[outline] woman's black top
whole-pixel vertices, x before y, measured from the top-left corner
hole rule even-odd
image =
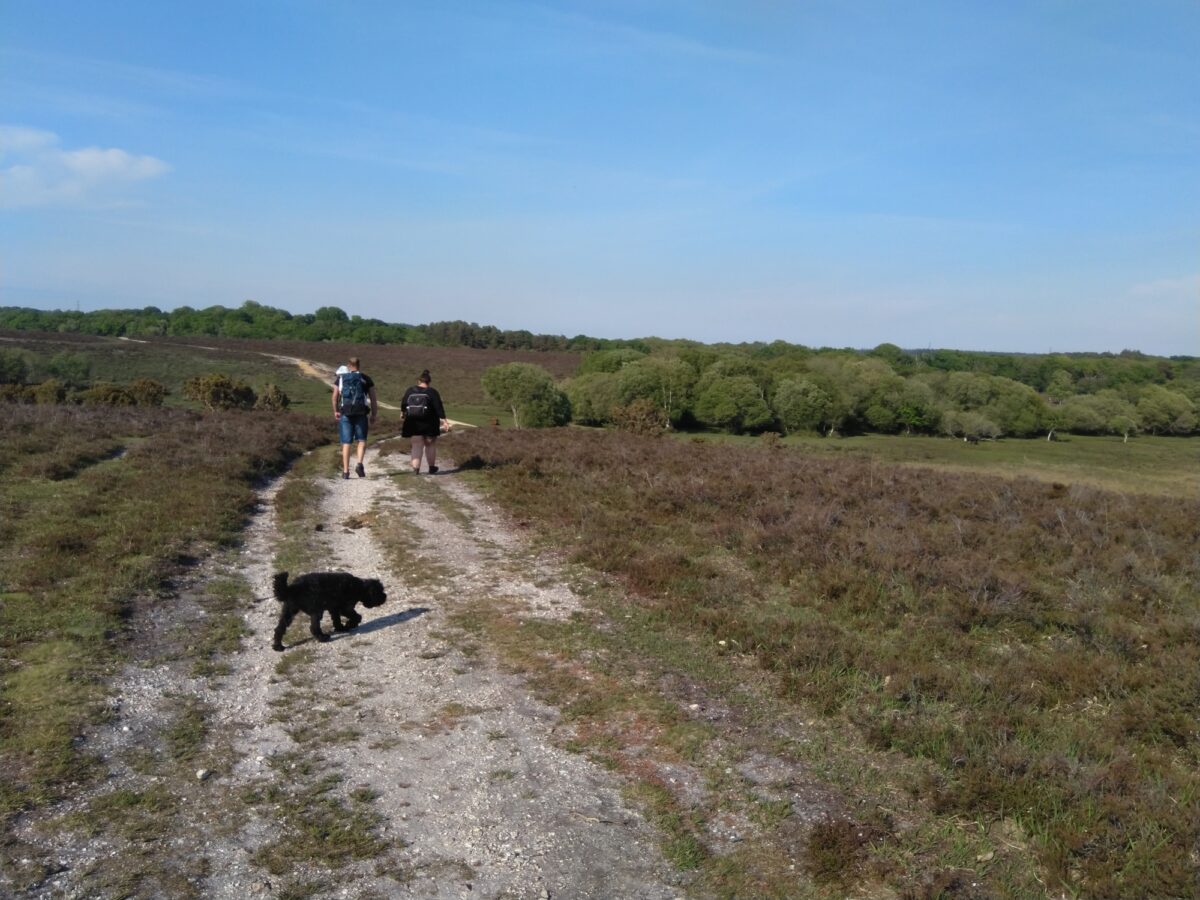
[[[420,436],[427,437],[439,437],[441,420],[447,417],[438,391],[430,386],[413,385],[405,391],[401,405],[402,410],[408,410],[410,395],[414,393],[424,393],[428,395],[425,416],[413,416],[406,413],[402,425],[402,437]]]

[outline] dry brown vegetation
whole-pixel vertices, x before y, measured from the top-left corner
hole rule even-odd
[[[1092,896],[1187,896],[1195,893],[1200,822],[1195,801],[1200,730],[1197,526],[1200,502],[890,466],[869,460],[816,458],[778,447],[746,448],[581,431],[522,433],[483,430],[456,438],[455,453],[471,467],[485,466],[494,491],[517,515],[589,565],[617,574],[665,627],[686,628],[758,661],[790,702],[851,726],[863,750],[924,764],[897,767],[894,776],[929,818],[974,822],[983,833],[1004,830],[1012,847],[1029,846],[1035,875],[1050,891]],[[926,889],[922,895],[967,896],[945,885]],[[1014,885],[995,882],[989,890],[1004,893]]]
[[[431,371],[435,384],[447,404],[483,405],[489,403],[481,387],[482,374],[489,368],[511,362],[531,363],[546,369],[558,380],[574,374],[581,358],[580,353],[561,351],[514,351],[408,345],[367,345],[330,342],[232,340],[200,338],[170,338],[165,340],[183,344],[219,346],[237,352],[258,352],[314,360],[335,367],[351,356],[360,356],[364,370],[397,397],[426,367]]]

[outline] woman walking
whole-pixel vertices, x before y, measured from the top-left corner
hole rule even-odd
[[[450,427],[439,392],[430,386],[431,378],[428,370],[423,370],[416,385],[408,388],[403,395],[401,407],[403,411],[402,436],[412,439],[411,463],[414,473],[420,474],[422,455],[425,460],[430,474],[436,474],[438,470],[436,463],[436,441],[441,433]]]

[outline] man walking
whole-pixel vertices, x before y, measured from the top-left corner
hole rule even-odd
[[[349,479],[351,443],[358,442],[356,473],[360,478],[365,477],[364,462],[369,425],[376,420],[378,405],[373,379],[360,371],[360,359],[352,356],[347,362],[348,371],[340,376],[335,383],[332,396],[334,418],[338,423],[342,454],[342,479]]]

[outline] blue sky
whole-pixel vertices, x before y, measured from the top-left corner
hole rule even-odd
[[[728,341],[782,340],[814,346],[898,345],[1031,352],[1084,350],[1200,354],[1200,3],[1178,2],[775,2],[366,2],[303,0],[109,3],[13,0],[0,7],[0,304],[56,308],[239,305],[247,299],[301,313],[328,305],[395,323],[461,319],[534,332]]]

